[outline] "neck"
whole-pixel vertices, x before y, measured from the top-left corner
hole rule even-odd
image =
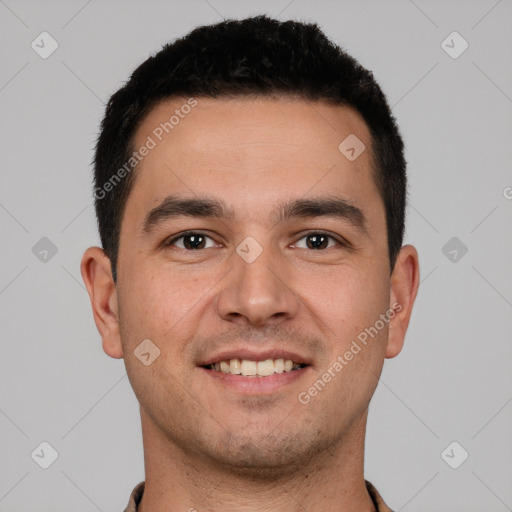
[[[376,512],[375,507],[366,489],[363,473],[364,443],[367,411],[354,422],[338,443],[320,451],[299,468],[268,468],[228,467],[203,454],[183,449],[165,437],[141,409],[146,481],[143,496],[138,508],[139,512],[209,511],[214,512],[225,510],[236,512],[247,512],[257,510],[271,510],[275,512],[301,512],[308,510],[319,512],[335,511],[352,512]]]

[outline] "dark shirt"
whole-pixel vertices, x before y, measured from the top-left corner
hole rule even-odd
[[[134,488],[132,492],[127,506],[123,512],[137,512],[138,506],[142,498],[144,490],[145,482],[146,481],[142,481]],[[369,494],[378,512],[393,512],[385,503],[380,495],[374,486],[370,482],[365,480],[366,487]]]

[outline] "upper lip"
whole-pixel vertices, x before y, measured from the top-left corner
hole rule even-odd
[[[269,359],[290,359],[295,363],[311,365],[311,361],[307,358],[296,353],[277,348],[258,352],[245,348],[241,348],[237,349],[233,348],[225,351],[219,352],[214,355],[208,357],[199,362],[197,366],[205,366],[223,361],[228,361],[231,359],[243,359],[257,361],[261,361]]]

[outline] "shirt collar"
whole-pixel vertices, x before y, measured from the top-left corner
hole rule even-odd
[[[131,494],[128,505],[123,512],[137,512],[138,505],[141,501],[144,490],[145,484],[145,480],[136,485]],[[393,512],[386,504],[374,486],[370,482],[365,480],[366,487],[369,494],[378,512]]]

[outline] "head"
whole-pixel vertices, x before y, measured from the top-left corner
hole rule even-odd
[[[402,139],[385,97],[370,71],[366,70],[353,58],[326,38],[316,24],[304,24],[293,21],[279,22],[263,15],[249,19],[225,21],[216,25],[199,27],[186,36],[165,46],[136,69],[128,82],[110,98],[102,124],[94,161],[95,204],[101,243],[112,264],[113,275],[116,280],[120,229],[126,202],[136,179],[139,158],[132,155],[139,148],[134,144],[135,134],[142,121],[157,104],[168,98],[214,98],[287,96],[309,101],[313,100],[349,107],[357,112],[365,122],[371,134],[371,168],[374,180],[385,209],[390,272],[403,242],[406,201],[406,166]],[[172,119],[171,130],[177,119]]]
[[[131,384],[140,402],[145,430],[216,462],[247,467],[292,467],[334,444],[363,421],[385,357],[395,357],[401,349],[419,283],[417,253],[411,245],[402,247],[406,204],[406,170],[402,140],[386,99],[371,73],[326,38],[317,25],[259,17],[197,28],[146,60],[108,103],[95,154],[95,203],[102,248],[87,249],[81,267],[106,354],[124,358]],[[253,351],[284,350],[308,362],[300,377],[273,392],[242,394],[213,379],[203,365],[231,348]],[[137,357],[137,346],[149,338],[151,351],[159,356],[147,366]],[[347,154],[346,139],[355,150]]]

